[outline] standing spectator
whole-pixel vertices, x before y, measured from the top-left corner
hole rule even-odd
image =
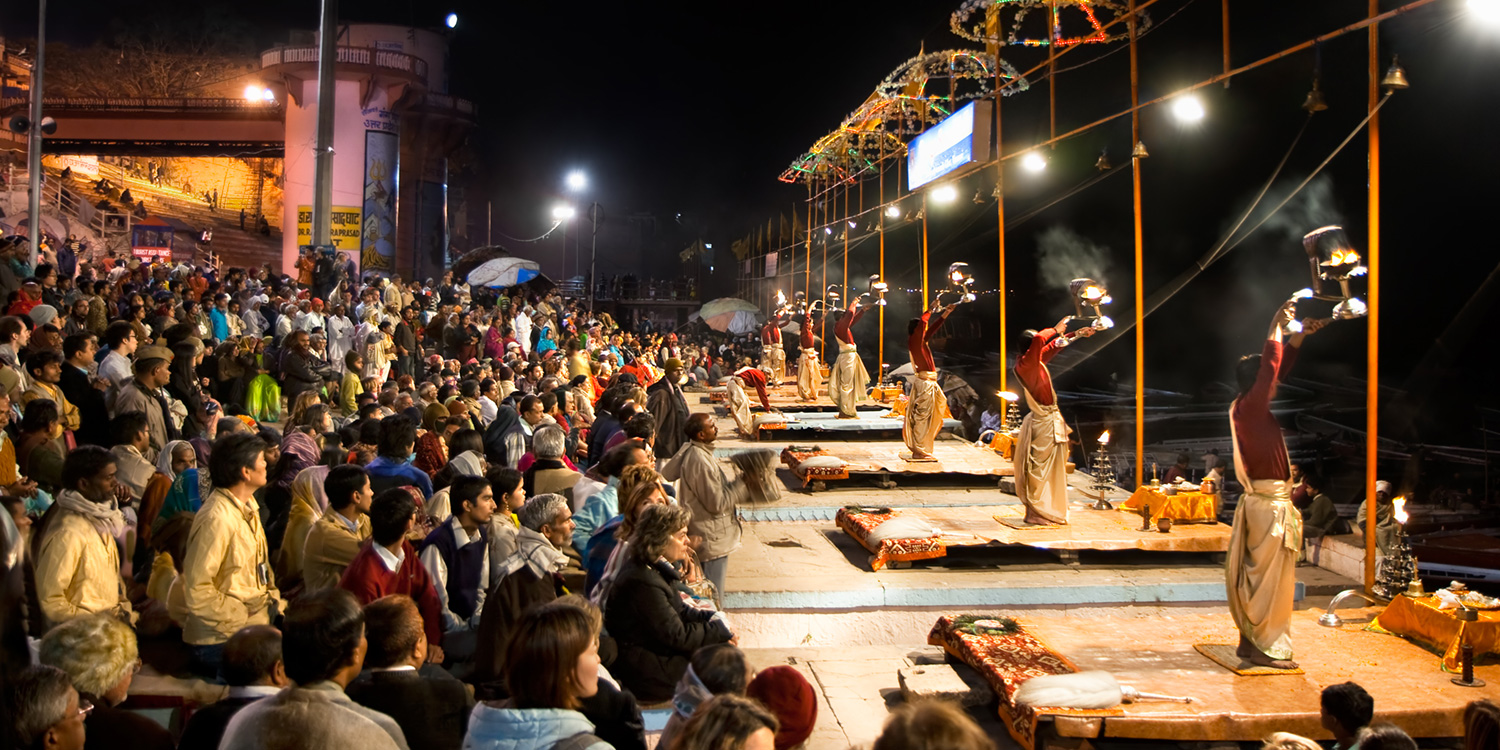
[[[714,456],[713,443],[717,436],[717,428],[709,414],[693,414],[685,431],[690,439],[663,467],[662,476],[669,481],[681,480],[679,491],[681,504],[691,512],[690,534],[704,539],[698,551],[705,576],[714,583],[717,598],[722,602],[727,574],[728,555],[740,546],[742,528],[736,513],[736,498],[745,492],[743,482],[733,483],[727,480]]]
[[[271,624],[283,609],[283,602],[276,586],[266,538],[254,493],[267,484],[265,444],[256,434],[236,433],[217,439],[210,454],[209,467],[214,490],[196,514],[189,534],[183,567],[186,620],[183,627],[183,640],[190,645],[199,668],[216,674],[221,664],[225,642],[242,628],[252,625]]]
[[[431,578],[419,562],[417,554],[408,539],[416,521],[417,505],[408,489],[398,487],[386,490],[376,495],[371,505],[371,539],[363,545],[340,579],[339,587],[353,593],[362,605],[391,594],[404,594],[416,601],[422,613],[427,640],[429,662],[441,663],[445,657],[441,647],[443,630],[438,597]]]
[[[88,736],[84,748],[134,750],[172,750],[174,744],[172,734],[159,724],[140,714],[116,707],[126,698],[140,664],[136,637],[130,626],[110,615],[102,614],[72,620],[52,628],[42,639],[38,656],[40,663],[58,668],[68,674],[81,699],[94,705],[83,722]]]
[[[153,461],[169,440],[178,438],[178,431],[169,415],[170,405],[162,388],[170,381],[172,352],[164,347],[151,346],[140,349],[134,368],[135,377],[125,382],[116,394],[111,410],[112,415],[135,411],[147,414],[150,437],[149,450],[143,453],[148,461]]]
[[[469,714],[474,702],[464,684],[440,668],[426,666],[427,641],[424,635],[422,615],[412,598],[402,595],[389,595],[364,606],[368,650],[364,661],[365,672],[347,686],[347,693],[352,700],[369,709],[391,716],[400,726],[409,743],[415,747],[436,750],[457,750],[462,744]]]
[[[672,457],[686,440],[685,430],[690,416],[690,411],[680,384],[683,378],[683,366],[679,359],[668,359],[665,364],[665,374],[648,388],[647,409],[654,419],[656,428],[655,452],[657,456]]]
[[[230,720],[244,708],[258,700],[275,695],[290,684],[282,658],[282,632],[270,626],[251,626],[238,631],[226,644],[222,669],[223,677],[229,688],[227,695],[217,702],[203,707],[193,713],[185,726],[177,750],[217,750]]]
[[[283,640],[285,672],[295,685],[245,707],[230,720],[219,747],[223,750],[302,750],[309,747],[324,750],[407,750],[408,746],[400,726],[387,715],[359,706],[343,691],[361,671],[367,648],[363,613],[355,598],[345,591],[334,589],[304,595],[287,611]]]
[[[322,391],[324,381],[334,381],[336,377],[331,368],[310,350],[310,334],[306,331],[298,330],[291,333],[288,339],[289,346],[282,356],[281,367],[283,379],[283,391],[289,403],[294,403],[299,395],[308,391]]]

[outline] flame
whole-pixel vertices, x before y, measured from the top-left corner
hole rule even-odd
[[[998,391],[996,395],[1009,402],[1015,402],[1019,400],[1019,396],[1013,392],[1007,391]]]
[[[963,273],[958,271],[951,274],[951,280],[956,284],[960,284],[965,281],[965,277]]]
[[[1393,516],[1397,523],[1404,524],[1408,522],[1409,518],[1409,514],[1405,511],[1404,506],[1407,500],[1402,496],[1399,496],[1393,499],[1394,512],[1393,510]]]
[[[1107,445],[1110,441],[1110,434],[1108,430],[1102,432],[1097,441],[1102,445]]]
[[[1336,249],[1331,252],[1330,258],[1325,265],[1334,266],[1338,266],[1360,262],[1360,255],[1352,249]]]
[[[1082,296],[1087,300],[1097,300],[1104,296],[1105,293],[1103,289],[1097,286],[1090,285],[1083,290]]]
[[[776,299],[779,306],[785,304],[786,298],[784,294],[781,290],[777,290],[776,295]]]
[[[1295,300],[1306,299],[1314,297],[1315,295],[1314,291],[1310,288],[1306,288],[1299,290],[1292,295],[1291,299]]]

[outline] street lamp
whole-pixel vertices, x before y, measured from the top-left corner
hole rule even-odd
[[[571,219],[576,215],[576,211],[572,206],[565,204],[559,204],[552,209],[552,215],[554,219],[560,222],[566,221]]]
[[[1172,112],[1179,121],[1185,123],[1194,123],[1200,121],[1205,117],[1206,111],[1201,101],[1194,95],[1188,94],[1177,97],[1172,106]]]
[[[1039,173],[1045,170],[1047,166],[1047,160],[1043,155],[1035,151],[1030,151],[1022,157],[1021,166],[1027,171],[1033,173]]]
[[[588,182],[587,177],[582,171],[575,170],[567,175],[566,180],[566,184],[569,189],[573,191],[579,191],[587,187]]]
[[[955,187],[951,185],[945,185],[935,188],[932,192],[932,199],[940,203],[948,203],[957,199],[957,192]]]

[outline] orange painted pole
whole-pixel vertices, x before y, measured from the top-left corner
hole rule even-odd
[[[822,239],[822,250],[820,292],[821,298],[826,300],[827,278],[827,256],[830,234],[831,221],[830,214],[836,201],[836,185],[827,192],[822,201],[823,207],[823,225],[826,231]],[[825,303],[824,314],[819,317],[818,325],[819,347],[819,364],[825,363],[827,353],[826,326],[827,309]]]
[[[807,230],[805,236],[805,282],[804,291],[806,304],[811,304],[810,292],[811,260],[812,216],[815,206],[812,200],[813,188],[812,179],[809,178],[808,185]]]
[[[1222,0],[1221,5],[1223,73],[1228,74],[1231,69],[1229,4],[1231,0]],[[1224,88],[1229,89],[1231,81],[1227,77],[1224,82]]]
[[[1004,162],[998,158],[1003,147],[1003,139],[1001,125],[1001,109],[1000,78],[998,72],[994,114],[996,139],[997,174],[996,178],[998,242],[997,289],[999,313],[999,389],[1004,392],[1008,387],[1008,360],[1007,356],[1008,338],[1007,311],[1006,244],[1004,181]]]
[[[884,270],[885,242],[885,210],[881,207],[877,216],[879,234],[878,239],[879,250],[878,271],[882,282],[886,282]],[[884,342],[884,306],[879,306],[878,314],[877,367],[884,364],[883,352]],[[879,176],[878,180],[879,198],[877,206],[884,206],[884,173],[886,169],[884,162],[884,141],[881,145]],[[878,370],[877,375],[877,384],[881,375]]]
[[[1379,101],[1379,86],[1381,78],[1379,67],[1378,23],[1368,25],[1368,106],[1372,114],[1368,126],[1369,149],[1368,166],[1368,233],[1366,261],[1368,272],[1367,380],[1366,513],[1364,580],[1366,591],[1372,591],[1375,581],[1376,528],[1375,485],[1378,477],[1379,311],[1380,195],[1380,139],[1379,116],[1375,109]],[[1379,0],[1369,0],[1369,13],[1372,18],[1379,13]]]
[[[929,294],[928,265],[928,219],[926,211],[927,205],[927,191],[922,192],[921,209],[922,222],[921,269],[922,299],[921,309],[925,310],[928,304]]]
[[[1141,158],[1132,154],[1132,168],[1134,233],[1134,275],[1136,356],[1135,361],[1135,456],[1136,460],[1135,475],[1137,484],[1143,483],[1145,443],[1144,428],[1145,407],[1144,322],[1144,282],[1142,200],[1140,168]],[[1132,105],[1132,148],[1140,142],[1138,62],[1136,1],[1130,0],[1128,10],[1131,97]]]

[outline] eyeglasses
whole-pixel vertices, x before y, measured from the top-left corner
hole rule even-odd
[[[80,697],[79,702],[79,707],[76,715],[85,718],[94,710],[94,705],[86,699]]]

